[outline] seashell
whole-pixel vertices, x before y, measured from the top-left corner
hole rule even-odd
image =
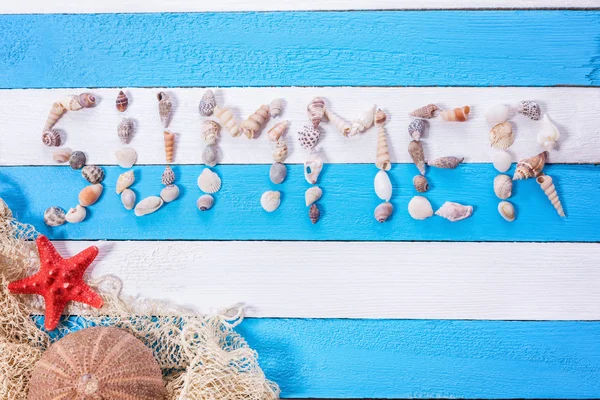
[[[536,181],[540,186],[540,187],[544,192],[556,210],[559,216],[564,217],[566,216],[557,193],[552,177],[548,175],[542,175],[537,177]]]
[[[118,178],[116,184],[116,194],[120,194],[134,183],[135,179],[134,171],[132,169],[121,174]]]
[[[135,191],[134,193],[131,189],[127,188],[122,191],[121,196],[121,201],[123,205],[126,210],[130,210],[134,208],[136,199]]]
[[[473,206],[468,206],[462,205],[458,203],[452,202],[446,202],[434,213],[437,215],[447,219],[452,222],[460,221],[467,218],[471,216],[473,211]]]
[[[85,165],[86,161],[86,157],[84,153],[80,151],[75,151],[71,153],[69,160],[69,161],[71,168],[76,169],[80,169]]]
[[[125,93],[121,90],[118,94],[118,95],[116,99],[116,109],[120,112],[125,112],[128,106],[128,99]]]
[[[305,200],[306,206],[310,206],[313,203],[319,200],[322,196],[322,189],[317,186],[313,186],[306,190],[305,195]]]
[[[425,174],[425,167],[424,154],[422,145],[420,141],[413,140],[409,143],[408,152],[417,168],[423,176]]]
[[[500,214],[506,221],[510,222],[514,221],[516,217],[515,210],[513,206],[510,202],[506,201],[501,201],[498,205],[498,211]]]
[[[414,219],[419,220],[423,220],[429,217],[433,216],[433,210],[431,205],[429,201],[426,197],[422,196],[414,196],[409,202],[408,207],[408,211],[410,216]]]
[[[244,134],[250,139],[255,138],[256,134],[261,128],[269,118],[269,106],[263,105],[246,119],[240,126]]]
[[[369,128],[373,125],[375,110],[376,105],[374,105],[360,113],[353,119],[352,124],[351,130],[349,136],[353,136],[360,132],[364,132],[365,130]]]
[[[509,170],[511,166],[512,162],[511,155],[507,152],[502,150],[500,151],[495,151],[493,157],[493,166],[500,172],[505,172]]]
[[[387,115],[381,109],[377,109],[377,110],[374,115],[374,125],[377,127],[382,127],[384,126],[387,119]]]
[[[169,126],[171,118],[172,107],[172,103],[169,95],[162,91],[157,94],[159,114],[160,120],[162,124],[165,129]]]
[[[507,105],[502,104],[498,104],[490,108],[486,111],[485,117],[487,122],[491,125],[495,125],[500,124],[505,122],[509,119],[511,111]]]
[[[287,130],[289,125],[289,121],[288,120],[284,120],[284,121],[279,122],[271,128],[268,132],[268,139],[273,142],[277,142]]]
[[[428,125],[428,121],[427,121],[423,119],[415,119],[409,124],[408,128],[408,132],[409,134],[413,139],[418,141],[423,136]]]
[[[42,133],[42,141],[46,146],[57,147],[61,145],[62,141],[60,133],[56,130],[52,129],[48,130],[47,130]]]
[[[318,128],[319,125],[325,113],[325,100],[319,97],[316,97],[311,100],[307,107],[308,116],[314,128]]]
[[[180,193],[178,186],[173,184],[169,184],[161,190],[160,195],[160,197],[164,202],[168,203],[173,201],[177,199]]]
[[[393,211],[393,207],[391,203],[387,202],[386,202],[379,204],[376,208],[374,212],[375,219],[379,222],[382,223],[386,221],[391,215]]]
[[[164,131],[164,142],[166,161],[167,163],[171,163],[173,162],[173,158],[175,139],[175,134],[172,133],[168,131]]]
[[[528,158],[520,160],[517,165],[516,170],[513,176],[513,180],[517,180],[526,179],[533,177],[538,177],[541,173],[546,162],[549,154],[547,151],[545,151],[535,156]]]
[[[87,212],[86,213],[86,208],[81,205],[78,205],[74,208],[70,208],[66,214],[65,216],[65,220],[70,223],[78,223],[84,220],[86,216]]]
[[[92,184],[100,183],[104,180],[105,174],[102,168],[97,166],[89,165],[82,168],[82,177]]]
[[[275,143],[275,147],[272,154],[274,162],[284,162],[287,156],[288,152],[288,150],[287,145],[285,141],[286,140],[280,139]]]
[[[204,149],[202,153],[202,159],[204,164],[210,167],[213,167],[217,164],[218,160],[219,150],[218,146],[214,145],[207,145]]]
[[[408,114],[411,116],[419,118],[431,119],[431,118],[435,117],[436,112],[441,110],[437,105],[433,104],[429,104],[427,105],[419,108]]]
[[[309,150],[313,149],[319,141],[321,133],[320,128],[306,125],[304,125],[302,131],[298,132],[299,138],[298,138],[301,145],[304,149]]]
[[[556,145],[556,143],[560,137],[560,133],[554,124],[550,120],[546,113],[542,119],[541,128],[538,132],[537,137],[538,143],[547,151],[553,150]]]
[[[60,103],[63,108],[67,111],[77,111],[83,108],[83,106],[80,102],[79,100],[79,96],[69,95],[71,96],[66,96],[60,100]]]
[[[418,192],[427,192],[429,188],[429,185],[427,179],[422,175],[415,175],[413,179],[413,184],[415,188]]]
[[[505,150],[511,146],[514,142],[514,134],[512,128],[511,122],[504,122],[496,125],[492,128],[489,133],[489,138],[492,146],[498,149]]]
[[[203,95],[200,101],[199,106],[199,110],[200,114],[207,117],[212,115],[213,111],[216,106],[216,100],[213,93],[209,88]]]
[[[281,163],[275,163],[271,165],[269,176],[272,183],[277,184],[278,184],[282,183],[285,179],[287,175],[287,170],[285,166]]]
[[[278,98],[273,100],[272,100],[269,105],[269,113],[271,118],[274,118],[280,115],[283,109],[284,103],[283,99]]]
[[[94,184],[86,187],[80,191],[79,196],[79,204],[85,207],[90,206],[97,202],[97,201],[101,195],[104,187],[100,184]]]
[[[214,201],[214,197],[209,194],[204,194],[198,198],[197,203],[196,202],[197,208],[201,211],[206,211],[213,207]]]
[[[167,165],[162,175],[161,180],[162,184],[166,186],[167,185],[171,185],[175,180],[175,174],[169,165]]]
[[[387,173],[383,170],[380,170],[376,175],[374,181],[374,186],[375,192],[379,198],[385,201],[389,201],[392,196],[392,184]]]
[[[137,161],[138,156],[136,150],[132,148],[123,148],[115,152],[116,159],[119,166],[127,169],[132,167]]]
[[[316,204],[311,204],[309,208],[309,212],[308,212],[310,220],[311,220],[312,224],[316,224],[320,218],[320,210]]]
[[[261,197],[261,205],[264,210],[268,212],[273,212],[279,207],[280,203],[280,191],[268,191],[263,193]]]
[[[446,110],[441,113],[442,118],[446,121],[451,121],[464,122],[468,120],[468,115],[470,112],[470,106],[463,106],[463,107],[452,109],[454,110]]]
[[[214,109],[214,113],[217,117],[222,125],[226,128],[232,137],[238,137],[241,133],[240,128],[236,121],[230,108],[226,107],[221,108],[217,105]]]
[[[221,180],[217,174],[208,168],[205,168],[199,176],[197,182],[199,187],[203,192],[211,194],[219,191],[221,187]]]
[[[497,197],[503,200],[509,198],[512,194],[512,179],[508,175],[500,174],[494,178],[493,188],[494,186],[494,191]]]
[[[70,158],[71,154],[71,149],[67,148],[60,148],[62,149],[57,149],[53,154],[53,159],[58,163],[63,163],[67,162]]]
[[[83,93],[78,96],[78,101],[80,105],[84,108],[89,108],[94,107],[96,103],[96,99],[95,96],[90,93]]]
[[[124,144],[128,144],[130,141],[133,132],[134,124],[132,119],[128,118],[123,118],[119,124],[117,129],[117,133],[121,143]]]
[[[59,207],[53,206],[45,210],[43,218],[46,225],[53,227],[63,225],[66,221],[65,217],[65,213],[63,209]]]
[[[54,102],[48,116],[44,127],[44,131],[46,131],[52,129],[53,127],[62,116],[67,110],[62,106],[60,102]]]
[[[208,145],[212,145],[216,144],[219,137],[220,125],[214,121],[210,120],[204,120],[202,127],[202,135],[204,139]]]
[[[314,159],[308,160],[304,162],[304,172],[305,178],[309,184],[313,184],[317,184],[316,183],[321,172],[323,167],[323,160],[317,155]]]
[[[1,197],[0,200],[0,218],[6,219],[10,219],[14,217],[11,210],[6,203]]]
[[[156,196],[149,196],[138,203],[135,207],[134,212],[136,216],[142,216],[150,214],[158,210],[164,203],[163,198]]]
[[[428,166],[433,167],[451,169],[455,168],[465,159],[452,156],[447,156],[445,157],[440,157],[430,161],[427,164]]]
[[[378,110],[375,116],[375,122],[377,129],[378,133],[378,137],[376,155],[376,163],[377,168],[387,171],[391,169],[391,164],[384,125],[386,118],[385,112]]]
[[[348,122],[328,108],[325,108],[325,115],[330,122],[335,126],[336,130],[342,134],[343,136],[348,137],[351,131],[351,126]]]
[[[534,101],[529,100],[525,100],[518,103],[516,109],[517,107],[517,112],[523,115],[532,120],[539,120],[541,116],[541,110],[538,104]]]

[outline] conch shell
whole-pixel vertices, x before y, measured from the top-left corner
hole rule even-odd
[[[441,110],[437,105],[433,104],[429,104],[427,105],[419,108],[410,113],[409,115],[414,117],[421,118],[430,119],[434,117],[436,112]]]
[[[329,121],[333,124],[338,132],[340,132],[343,136],[348,137],[351,131],[351,126],[348,122],[332,111],[328,107],[325,110],[325,115]]]
[[[284,121],[279,122],[271,128],[268,132],[268,139],[273,142],[277,142],[286,131],[289,125],[289,121],[288,120],[284,120]]]
[[[536,180],[536,181],[549,199],[556,210],[559,216],[564,217],[566,216],[563,209],[554,184],[551,176],[547,175],[540,175]]]
[[[48,116],[43,130],[46,131],[50,130],[67,110],[62,106],[60,102],[54,102]]]
[[[240,136],[241,132],[240,128],[234,117],[232,112],[229,107],[222,107],[222,108],[217,105],[213,110],[215,115],[219,120],[221,124],[226,128],[232,137],[236,137]]]
[[[319,97],[315,97],[310,102],[307,107],[307,111],[309,119],[314,127],[317,128],[319,125],[325,113],[325,101]]]
[[[420,141],[413,140],[409,143],[408,152],[416,166],[422,175],[425,175],[425,167],[424,154],[422,145]]]
[[[384,203],[379,204],[376,208],[374,212],[375,219],[379,222],[382,223],[386,221],[391,215],[393,212],[393,208],[392,204],[388,202],[384,202]]]
[[[547,114],[545,114],[542,120],[541,124],[542,126],[537,135],[538,142],[545,150],[549,151],[553,150],[556,145],[556,143],[560,137],[560,133],[554,124],[550,120]]]
[[[168,131],[164,131],[164,141],[166,160],[167,163],[172,163],[173,161],[174,148],[175,140],[175,134],[172,133]]]
[[[516,170],[513,177],[513,180],[517,180],[526,179],[533,177],[538,177],[541,173],[544,167],[548,157],[549,153],[545,151],[533,157],[520,160],[517,165]]]
[[[369,128],[373,125],[375,109],[376,105],[374,105],[360,113],[353,119],[350,134],[350,136],[353,136],[360,132],[364,132],[365,130]]]
[[[268,119],[269,117],[269,106],[263,105],[246,119],[240,126],[244,134],[250,139],[255,138],[256,134],[261,128]]]
[[[171,117],[172,107],[172,103],[168,94],[162,91],[157,94],[159,113],[160,119],[162,124],[165,129],[169,126]]]
[[[468,206],[462,205],[458,203],[452,202],[446,202],[434,213],[437,215],[447,219],[452,222],[460,221],[467,218],[471,216],[473,211],[473,206]]]
[[[323,160],[317,155],[314,159],[308,160],[304,162],[304,172],[305,178],[309,184],[316,184],[317,181],[323,167]]]
[[[498,149],[505,150],[511,146],[514,142],[514,134],[512,128],[511,122],[504,122],[497,124],[491,128],[489,135],[490,142],[493,147]]]
[[[447,156],[445,157],[440,157],[430,161],[427,164],[428,166],[440,168],[453,169],[457,167],[465,158],[461,158],[452,156]]]
[[[207,119],[203,121],[202,130],[202,134],[203,138],[208,145],[213,145],[217,142],[219,135],[220,129],[220,125],[213,121]]]
[[[380,109],[375,113],[375,124],[377,128],[378,134],[377,148],[376,157],[376,164],[377,168],[381,169],[386,171],[391,169],[391,164],[384,125],[387,118],[385,113]]]
[[[269,105],[269,113],[271,117],[271,118],[275,118],[280,115],[283,109],[284,103],[283,99],[278,98],[273,100],[272,100]]]
[[[444,120],[449,121],[453,121],[464,122],[468,120],[468,115],[470,111],[470,106],[465,106],[451,110],[442,111],[441,115]]]

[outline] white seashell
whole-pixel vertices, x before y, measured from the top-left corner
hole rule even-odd
[[[490,125],[496,125],[505,122],[510,118],[511,110],[509,106],[502,104],[498,104],[488,109],[485,114],[486,120]]]
[[[199,176],[197,182],[199,187],[203,192],[211,194],[219,191],[221,187],[221,180],[219,176],[214,172],[208,168],[205,168]]]
[[[305,178],[308,183],[312,184],[316,183],[321,172],[323,167],[323,160],[317,155],[316,157],[310,160],[304,162],[304,172]]]
[[[305,195],[305,200],[306,206],[310,206],[313,203],[319,200],[322,196],[322,190],[321,188],[317,186],[313,186],[306,190]]]
[[[374,105],[360,113],[353,119],[352,124],[351,130],[349,136],[353,136],[360,132],[364,132],[365,130],[369,128],[373,125],[374,119],[375,110],[376,106]]]
[[[169,184],[161,190],[160,195],[160,199],[161,197],[163,201],[167,203],[171,202],[178,198],[180,191],[177,185],[171,184]]]
[[[452,202],[446,202],[434,213],[437,215],[447,219],[452,222],[460,221],[467,218],[471,216],[473,211],[473,206],[468,206],[462,205],[458,203]]]
[[[67,148],[58,148],[53,154],[53,159],[58,163],[63,163],[68,162],[72,153],[71,149]]]
[[[70,208],[66,214],[65,216],[65,220],[70,223],[78,223],[84,220],[86,216],[87,212],[86,213],[86,208],[80,205],[78,205],[74,208]]]
[[[515,211],[513,206],[510,202],[506,201],[503,201],[498,204],[498,211],[503,218],[507,221],[510,222],[514,221],[516,217]]]
[[[120,175],[117,180],[116,187],[116,194],[120,194],[134,183],[135,179],[134,171],[133,170],[129,170]]]
[[[408,205],[408,211],[410,216],[414,219],[419,220],[423,220],[429,217],[433,216],[433,210],[431,204],[427,198],[423,196],[414,196],[410,201]]]
[[[496,196],[501,199],[505,199],[509,198],[512,194],[512,180],[510,176],[502,174],[495,176],[493,185]]]
[[[392,195],[392,184],[390,180],[388,175],[385,170],[380,170],[376,175],[374,181],[374,186],[375,192],[379,198],[387,202],[391,199]]]
[[[281,196],[279,191],[266,191],[261,197],[261,205],[264,210],[268,212],[273,212],[279,207],[280,203],[280,196]]]
[[[283,99],[278,98],[271,101],[269,105],[269,113],[271,118],[274,118],[280,115],[283,109],[284,103]]]
[[[511,156],[508,152],[503,150],[499,150],[494,152],[493,159],[493,166],[500,172],[504,173],[510,169],[512,163]]]
[[[549,119],[547,114],[544,114],[541,123],[541,128],[537,135],[537,140],[540,145],[547,151],[553,150],[556,144],[560,137],[560,132],[553,123]]]
[[[119,150],[115,153],[118,165],[123,168],[127,169],[132,167],[137,161],[138,156],[136,150],[132,148],[126,147],[128,148],[123,148]]]
[[[135,207],[134,212],[136,216],[142,216],[153,213],[159,209],[163,204],[163,199],[157,196],[149,196],[138,203]]]
[[[130,189],[127,188],[122,191],[121,196],[121,201],[123,205],[126,210],[130,210],[134,208],[135,204],[136,198],[135,192],[134,192]]]
[[[201,211],[206,211],[213,207],[214,201],[214,197],[208,194],[204,194],[198,198],[197,203],[196,202],[197,208]]]

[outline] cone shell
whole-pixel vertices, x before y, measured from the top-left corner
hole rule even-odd
[[[495,151],[493,157],[493,165],[498,171],[503,173],[509,170],[511,166],[512,162],[511,155],[505,151],[501,150],[499,151]]]
[[[541,173],[544,167],[548,157],[548,152],[544,151],[536,156],[524,159],[518,162],[516,170],[513,177],[513,180],[517,180],[526,179],[539,176]]]
[[[279,139],[276,143],[272,154],[274,162],[280,162],[280,163],[284,162],[287,157],[288,152],[288,148],[286,143],[283,139]]]
[[[422,196],[414,196],[410,201],[408,205],[408,211],[410,216],[414,219],[419,220],[423,220],[433,215],[433,210],[431,205],[429,201],[426,197]]]
[[[128,118],[123,118],[119,124],[117,128],[117,132],[119,139],[122,144],[127,144],[130,142],[133,132],[134,124],[132,119]]]
[[[534,101],[528,100],[518,102],[517,107],[517,111],[521,114],[532,120],[539,120],[541,116],[541,110],[538,104]]]
[[[219,124],[212,120],[203,120],[202,130],[201,132],[204,140],[208,145],[212,145],[216,144],[219,137],[220,128]]]
[[[199,187],[203,192],[211,194],[218,192],[221,188],[221,180],[219,176],[214,172],[208,168],[205,168],[199,176],[197,182]]]
[[[329,121],[331,123],[335,126],[336,130],[342,134],[343,136],[348,137],[351,131],[351,126],[348,122],[328,108],[325,108],[325,115]]]
[[[132,167],[137,161],[138,156],[136,150],[132,148],[123,148],[115,152],[115,156],[118,164],[121,168],[125,168],[127,169]]]
[[[233,115],[232,111],[227,107],[223,107],[221,108],[217,105],[214,109],[214,115],[218,118],[220,122],[228,131],[232,137],[236,137],[240,136],[241,132],[240,128]]]
[[[310,221],[311,219],[312,224],[316,224],[320,218],[320,210],[316,204],[311,204],[309,208],[309,213],[308,211],[309,217]]]
[[[373,125],[374,119],[375,110],[376,106],[374,105],[366,109],[357,115],[356,115],[352,122],[351,130],[349,136],[353,136],[360,132],[364,132],[365,130],[369,128]]]
[[[301,145],[304,149],[309,150],[313,149],[318,143],[320,138],[321,132],[319,128],[311,126],[305,125],[302,130],[298,134],[298,139]]]
[[[135,205],[136,197],[135,192],[134,192],[130,189],[127,188],[122,191],[121,196],[121,201],[123,205],[126,210],[131,210],[133,209]]]
[[[218,146],[214,145],[207,145],[204,149],[202,153],[202,160],[205,165],[210,167],[214,167],[218,162],[219,153],[219,149]]]
[[[197,203],[196,202],[197,208],[201,211],[206,211],[213,207],[214,201],[214,197],[209,194],[204,194],[198,198]]]
[[[491,125],[496,125],[505,122],[509,119],[510,115],[510,107],[503,104],[499,104],[492,107],[486,111],[486,121]]]
[[[261,197],[261,205],[264,210],[268,212],[273,212],[279,207],[280,203],[280,192],[276,191],[266,191]]]
[[[560,133],[556,126],[551,122],[547,114],[546,113],[542,119],[541,128],[538,132],[537,136],[537,140],[541,147],[548,151],[553,150],[555,147],[560,137]]]
[[[68,161],[69,161],[72,152],[71,149],[67,148],[61,148],[56,150],[53,154],[53,159],[58,163],[64,163]]]
[[[67,110],[62,106],[60,102],[55,102],[52,106],[48,116],[44,127],[44,131],[46,131],[52,129],[53,127],[61,117]]]
[[[391,203],[387,202],[386,202],[379,204],[376,208],[374,212],[375,219],[379,222],[382,223],[386,221],[391,215],[393,211],[393,207]]]
[[[69,159],[69,163],[71,167],[72,168],[77,170],[78,169],[82,169],[86,162],[86,157],[84,153],[80,151],[73,151]]]
[[[423,119],[415,119],[409,124],[408,128],[408,132],[409,134],[413,139],[418,141],[423,136],[428,125],[427,121]]]
[[[116,101],[116,108],[119,112],[123,112],[127,110],[128,104],[128,99],[126,95],[122,90],[118,94]]]
[[[105,175],[104,171],[101,167],[89,165],[82,168],[82,177],[92,184],[101,183],[104,179]]]
[[[278,98],[271,101],[269,105],[269,113],[271,118],[275,118],[280,115],[283,109],[284,103],[283,99]]]
[[[510,202],[506,201],[501,201],[498,205],[498,211],[500,214],[506,221],[511,222],[515,220],[516,216],[515,210],[513,205]]]
[[[81,190],[79,194],[79,204],[85,207],[91,206],[98,200],[101,195],[104,187],[100,184],[94,184],[88,186]]]
[[[495,177],[493,183],[494,191],[497,197],[503,200],[509,198],[512,194],[512,179],[508,175],[500,174]]]
[[[285,179],[287,175],[287,170],[284,164],[280,163],[273,163],[270,169],[269,176],[272,183],[277,184],[281,184]]]
[[[307,107],[307,111],[309,119],[314,127],[317,128],[322,120],[325,113],[325,101],[319,97],[315,97],[310,102]]]
[[[389,201],[392,196],[392,184],[387,173],[383,170],[380,170],[376,175],[374,181],[374,189],[377,196],[381,199],[385,201]]]
[[[166,203],[172,202],[173,201],[177,199],[180,193],[180,190],[178,186],[173,184],[169,184],[162,189],[160,193],[160,198]]]
[[[452,202],[446,202],[434,213],[437,215],[447,219],[452,222],[460,221],[467,218],[471,216],[473,211],[473,206],[468,206],[462,205],[458,203]]]
[[[175,180],[175,174],[169,165],[167,165],[162,175],[161,180],[162,184],[166,186],[167,185],[171,185]]]
[[[96,99],[95,96],[90,93],[83,93],[78,96],[78,101],[80,105],[84,108],[89,108],[94,107],[96,103]]]
[[[61,145],[62,141],[60,133],[56,130],[52,129],[45,131],[42,134],[42,142],[47,146],[53,147],[57,147]]]
[[[156,211],[163,205],[164,201],[160,197],[156,196],[149,196],[138,203],[135,207],[134,212],[136,216],[142,216],[150,214]]]
[[[215,97],[213,92],[209,88],[203,95],[200,101],[199,106],[199,111],[202,116],[211,116],[217,104]]]
[[[323,166],[323,160],[317,155],[314,159],[308,160],[304,162],[304,172],[305,178],[309,184],[313,184],[317,183],[318,178],[322,170]]]
[[[132,169],[121,174],[118,178],[116,184],[116,192],[117,194],[121,194],[125,189],[129,187],[134,183],[135,179],[134,171]]]
[[[66,214],[65,215],[65,220],[70,223],[78,223],[84,220],[86,216],[87,213],[85,207],[81,206],[82,205],[78,205],[74,208],[70,208]]]
[[[427,164],[428,166],[433,167],[449,169],[453,169],[457,167],[465,158],[461,158],[452,156],[448,156],[444,157],[440,157],[430,161]]]
[[[441,115],[443,119],[447,121],[451,121],[464,122],[468,120],[468,115],[470,112],[470,106],[465,106],[451,110],[442,111]]]
[[[172,103],[170,97],[167,93],[161,91],[157,94],[159,114],[160,120],[162,124],[165,129],[169,126],[171,118],[172,107]]]
[[[269,118],[269,106],[263,105],[246,119],[240,126],[244,134],[250,139],[255,138],[262,127]]]
[[[409,144],[408,151],[414,163],[421,174],[425,176],[425,167],[424,154],[422,145],[420,141],[412,140]]]
[[[429,104],[427,105],[419,108],[410,113],[411,116],[419,118],[431,119],[431,118],[435,117],[436,112],[441,110],[437,105],[433,104]]]
[[[540,175],[536,180],[540,187],[544,192],[556,210],[559,216],[564,217],[566,216],[556,190],[552,177],[548,175]]]
[[[498,149],[505,150],[511,146],[514,142],[514,134],[512,128],[511,122],[504,122],[496,125],[490,130],[489,137],[492,146]]]
[[[378,133],[378,137],[376,155],[376,165],[379,169],[387,171],[391,169],[391,164],[386,135],[384,126],[377,126]]]
[[[413,184],[416,190],[419,192],[424,193],[422,192],[427,192],[429,188],[429,185],[427,180],[424,176],[420,175],[416,175],[413,179]]]
[[[306,206],[309,206],[320,199],[322,196],[322,189],[317,186],[313,186],[306,190],[305,195],[305,202]]]
[[[175,134],[171,133],[172,132],[165,131],[164,134],[164,142],[166,161],[168,163],[172,163],[174,158],[174,156]]]
[[[271,128],[268,132],[268,139],[273,142],[277,142],[282,136],[285,133],[289,126],[289,121],[285,120],[280,122],[279,122]]]
[[[46,225],[53,227],[63,225],[66,221],[65,217],[65,213],[63,209],[59,207],[53,206],[45,210],[43,218]]]

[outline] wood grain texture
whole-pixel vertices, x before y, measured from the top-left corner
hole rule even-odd
[[[409,112],[432,101],[446,108],[469,104],[473,110],[467,123],[450,123],[438,118],[432,120],[424,142],[427,158],[449,155],[463,156],[466,162],[491,162],[493,153],[488,140],[489,125],[485,120],[486,110],[496,104],[516,104],[521,100],[534,98],[562,132],[558,149],[552,153],[551,161],[555,163],[600,163],[600,116],[591,104],[600,104],[600,90],[592,88],[326,88],[240,88],[214,89],[219,103],[233,105],[238,121],[242,121],[260,106],[276,98],[283,98],[286,103],[283,115],[270,121],[258,139],[233,138],[223,129],[219,143],[223,164],[271,163],[272,145],[265,132],[283,118],[291,121],[287,136],[290,163],[304,163],[306,154],[297,141],[297,132],[307,123],[306,106],[314,96],[325,97],[330,108],[350,121],[369,105],[376,104],[388,113],[389,117],[386,127],[393,162],[412,163],[407,150],[410,137],[406,131],[410,121]],[[65,114],[56,127],[64,134],[66,147],[85,151],[91,164],[116,165],[115,151],[122,147],[115,130],[124,116],[135,118],[136,132],[130,145],[138,150],[140,164],[163,164],[165,160],[161,125],[158,116],[156,94],[160,89],[126,89],[131,105],[126,113],[118,113],[114,104],[118,89],[95,89],[91,91],[99,98],[97,107]],[[0,135],[0,165],[55,165],[51,155],[55,149],[43,145],[40,133],[52,104],[66,95],[82,93],[86,88],[61,90],[0,90],[0,125],[7,129],[6,134]],[[176,102],[171,128],[177,135],[176,164],[201,164],[201,152],[205,145],[200,133],[203,120],[198,111],[198,103],[206,89],[176,88],[167,90]],[[331,124],[322,123],[323,132],[320,147],[329,163],[374,163],[377,138],[375,128],[351,138],[344,138]],[[512,119],[517,140],[509,150],[515,161],[538,153],[541,149],[536,138],[542,123],[517,115]]]
[[[220,166],[215,169],[222,179],[222,189],[214,195],[216,205],[208,212],[199,212],[195,202],[201,194],[196,182],[203,166],[174,166],[173,170],[182,193],[178,200],[147,216],[137,217],[124,209],[115,190],[117,176],[125,170],[118,167],[106,167],[105,190],[97,204],[88,208],[88,220],[51,229],[43,224],[44,209],[54,205],[67,209],[77,204],[77,194],[87,183],[79,172],[67,167],[0,167],[0,195],[17,214],[19,220],[33,224],[42,233],[53,239],[98,240],[295,240],[304,241],[337,240],[370,241],[537,241],[600,242],[600,214],[593,211],[600,194],[600,176],[597,165],[551,165],[543,170],[553,178],[568,218],[560,218],[534,179],[515,182],[511,199],[517,211],[517,220],[512,223],[505,222],[497,211],[498,200],[493,192],[492,183],[497,173],[490,164],[464,164],[454,170],[430,169],[427,175],[431,188],[426,194],[436,211],[446,200],[474,206],[473,216],[466,220],[454,223],[437,216],[423,221],[412,220],[407,211],[408,202],[416,193],[411,183],[417,169],[411,164],[396,165],[389,173],[394,189],[392,203],[396,211],[390,220],[382,224],[374,220],[373,211],[380,202],[373,190],[373,179],[378,170],[374,165],[354,164],[334,164],[325,166],[318,182],[324,193],[319,203],[322,216],[315,226],[309,220],[304,194],[309,185],[304,178],[301,165],[288,166],[288,177],[282,185],[274,185],[268,180],[268,165],[234,165]],[[140,199],[150,195],[158,195],[162,187],[160,180],[164,167],[158,166],[135,167],[136,181],[132,188]],[[260,207],[260,197],[266,190],[280,190],[283,202],[276,212],[268,213]]]
[[[402,11],[217,13],[145,14],[5,15],[0,17],[0,29],[5,37],[0,48],[0,88],[14,88],[204,86],[503,86],[599,85],[600,80],[599,11],[563,11]],[[76,39],[66,33],[76,29]]]

